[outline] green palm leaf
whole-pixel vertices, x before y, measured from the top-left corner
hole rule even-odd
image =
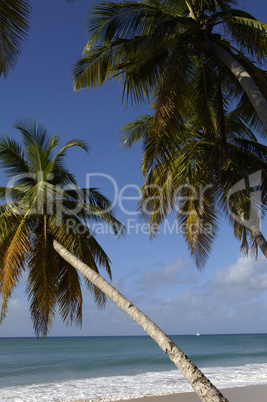
[[[29,25],[30,7],[28,1],[20,0],[10,0],[6,1],[1,1],[0,6],[0,13],[1,17],[0,24],[0,77],[2,73],[5,78],[8,73],[14,66],[21,51],[22,44],[27,36]]]
[[[1,323],[6,314],[8,300],[21,274],[21,272],[24,268],[31,249],[31,231],[27,223],[27,213],[25,217],[19,218],[20,217],[13,218],[10,226],[10,220],[8,218],[9,224],[6,228],[8,232],[6,233],[2,233],[0,247],[1,260],[0,269],[0,290],[2,293],[2,307],[0,319]]]
[[[0,137],[0,164],[9,176],[16,174],[14,185],[0,186],[0,197],[4,203],[0,207],[0,290],[2,294],[2,306],[1,321],[6,314],[8,300],[24,269],[28,274],[26,293],[30,302],[30,310],[34,328],[37,335],[47,336],[57,311],[65,323],[82,325],[82,302],[81,279],[76,270],[58,255],[53,246],[54,238],[73,254],[87,263],[98,273],[99,267],[103,267],[111,278],[110,260],[95,238],[88,224],[89,220],[111,227],[116,235],[122,232],[123,226],[115,217],[109,200],[97,189],[80,189],[74,176],[66,168],[64,162],[67,149],[77,146],[88,152],[88,146],[82,141],[75,139],[70,141],[56,153],[59,140],[58,136],[49,137],[45,127],[32,121],[18,123],[16,127],[22,134],[23,146],[7,137]],[[86,285],[93,294],[96,302],[102,307],[105,303],[106,297],[98,288],[86,280]]]
[[[225,23],[225,27],[226,33],[231,35],[234,39],[241,47],[241,49],[245,49],[250,53],[252,57],[257,57],[257,59],[261,61],[265,60],[266,55],[267,35],[267,24],[259,21],[252,17],[248,18],[237,15],[231,13],[231,16],[224,18]]]
[[[0,165],[4,170],[6,174],[10,177],[23,174],[27,174],[30,172],[30,168],[24,158],[24,155],[21,147],[16,141],[11,139],[7,137],[1,136],[0,139]]]

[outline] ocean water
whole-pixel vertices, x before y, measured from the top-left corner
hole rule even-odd
[[[145,336],[131,337],[95,337],[49,338],[45,340],[32,338],[0,338],[0,401],[28,402],[51,401],[68,401],[88,399],[92,401],[112,401],[144,396],[191,391],[191,387],[168,358],[150,338]],[[225,335],[171,336],[171,338],[209,378],[216,386],[221,388],[257,384],[267,384],[267,334],[248,334],[244,335]]]

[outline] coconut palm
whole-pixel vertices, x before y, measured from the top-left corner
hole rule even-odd
[[[143,141],[143,150],[142,171],[146,181],[140,190],[142,197],[139,208],[142,217],[148,220],[151,230],[151,236],[157,234],[161,223],[169,215],[171,211],[175,213],[175,217],[198,267],[203,267],[209,254],[218,229],[219,219],[223,210],[233,225],[235,236],[241,241],[241,250],[246,253],[256,253],[259,246],[267,259],[267,243],[259,229],[260,213],[264,213],[266,208],[267,180],[267,147],[259,142],[254,134],[252,129],[241,117],[239,108],[222,114],[221,121],[214,107],[214,114],[216,126],[212,127],[212,116],[204,115],[201,123],[198,117],[194,120],[193,104],[190,110],[191,118],[180,119],[179,123],[171,121],[165,128],[165,134],[155,135],[155,123],[156,115],[146,115],[126,125],[123,130],[123,138],[124,146],[129,148],[138,141]],[[262,198],[255,198],[255,187],[260,190]]]
[[[248,115],[252,118],[255,110],[267,130],[267,104],[265,99],[267,94],[266,73],[260,67],[260,63],[265,62],[267,39],[267,24],[261,22],[245,11],[232,8],[235,2],[231,0],[143,0],[139,1],[102,2],[92,8],[91,15],[88,19],[88,32],[90,36],[82,57],[75,65],[73,72],[75,89],[94,88],[101,85],[109,79],[118,78],[123,81],[123,94],[136,103],[152,98],[157,105],[158,115],[157,123],[183,108],[183,101],[178,102],[177,96],[186,96],[187,80],[191,78],[192,67],[196,61],[200,61],[205,65],[206,61],[211,58],[215,66],[227,77],[237,100],[246,106]]]
[[[46,336],[51,326],[57,307],[64,322],[81,324],[82,308],[81,277],[85,280],[87,287],[93,292],[95,300],[99,305],[104,305],[106,295],[110,298],[153,338],[179,369],[203,401],[227,401],[202,373],[159,327],[104,279],[99,274],[99,266],[103,266],[111,277],[109,258],[96,240],[87,222],[95,221],[110,225],[117,234],[123,227],[114,217],[108,200],[96,189],[80,189],[74,177],[64,166],[64,158],[66,150],[71,147],[77,146],[87,150],[86,146],[82,141],[76,140],[69,141],[57,154],[53,154],[59,140],[57,136],[49,137],[43,127],[33,122],[29,124],[19,124],[15,127],[20,130],[23,138],[23,147],[17,142],[7,137],[0,137],[0,165],[11,178],[8,186],[0,187],[0,194],[5,203],[0,206],[0,289],[2,293],[2,304],[1,321],[7,313],[7,302],[23,271],[27,271],[28,275],[26,290],[29,298],[31,315],[36,333]]]
[[[29,19],[30,11],[29,2],[26,0],[1,0],[0,3],[0,77],[3,73],[4,78],[14,66],[20,53],[22,44],[26,37],[29,27]]]
[[[198,266],[204,266],[217,230],[217,218],[223,206],[234,225],[236,235],[241,241],[241,249],[248,251],[249,238],[251,238],[251,252],[259,247],[267,258],[267,243],[259,228],[259,211],[261,207],[254,198],[254,208],[251,203],[251,195],[255,194],[248,189],[260,185],[263,198],[263,210],[266,203],[266,147],[259,143],[254,133],[265,135],[265,131],[256,115],[252,117],[243,101],[233,110],[235,91],[229,84],[227,75],[223,69],[215,64],[211,57],[202,62],[197,59],[191,67],[191,74],[182,93],[172,95],[173,111],[167,115],[160,112],[157,101],[152,107],[153,115],[144,116],[124,127],[124,145],[130,147],[138,140],[142,140],[144,145],[143,168],[143,175],[146,179],[143,189],[143,199],[140,207],[141,212],[145,210],[152,228],[157,227],[171,209],[175,210],[183,232]],[[258,170],[258,183],[252,183]],[[174,201],[180,195],[180,202]]]
[[[1,244],[0,248],[1,262],[0,287],[2,294],[2,302],[1,321],[6,313],[8,300],[24,269],[28,269],[27,292],[30,303],[30,309],[36,334],[46,336],[51,326],[57,306],[64,322],[81,324],[82,316],[82,299],[80,278],[75,270],[61,259],[54,250],[52,244],[53,239],[60,242],[72,252],[98,272],[98,266],[103,266],[111,278],[110,260],[95,238],[94,234],[86,224],[86,220],[98,221],[111,225],[116,234],[121,226],[109,209],[111,204],[98,190],[93,188],[86,191],[79,188],[74,176],[63,166],[63,159],[67,149],[71,147],[80,147],[87,151],[87,146],[82,141],[76,140],[69,141],[54,157],[53,152],[59,141],[57,135],[49,138],[44,127],[33,122],[16,125],[23,137],[23,149],[16,140],[2,136],[0,140],[0,165],[10,178],[9,186],[0,187],[1,198],[6,198],[6,203],[1,205]],[[95,299],[99,305],[104,305],[105,295],[87,281],[87,286],[94,294]]]

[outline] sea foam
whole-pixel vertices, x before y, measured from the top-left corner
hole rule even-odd
[[[0,401],[3,402],[12,401],[12,402],[67,401],[89,400],[92,401],[115,401],[121,399],[130,399],[150,395],[160,395],[192,391],[190,386],[178,370],[150,372],[128,376],[110,376],[63,382],[41,384],[4,388],[0,389]],[[201,369],[205,374],[218,388],[237,387],[248,385],[267,384],[267,364],[247,364],[242,366],[224,367],[212,367]]]

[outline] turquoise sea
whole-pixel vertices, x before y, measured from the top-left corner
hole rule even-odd
[[[131,337],[97,337],[49,338],[45,340],[32,338],[0,338],[0,401],[37,401],[66,401],[88,399],[95,401],[110,401],[148,395],[154,395],[190,391],[190,387],[169,359],[149,337],[143,336],[133,336]],[[256,384],[267,384],[267,334],[248,334],[244,335],[227,335],[171,336],[174,342],[199,366],[215,385],[222,388]]]

